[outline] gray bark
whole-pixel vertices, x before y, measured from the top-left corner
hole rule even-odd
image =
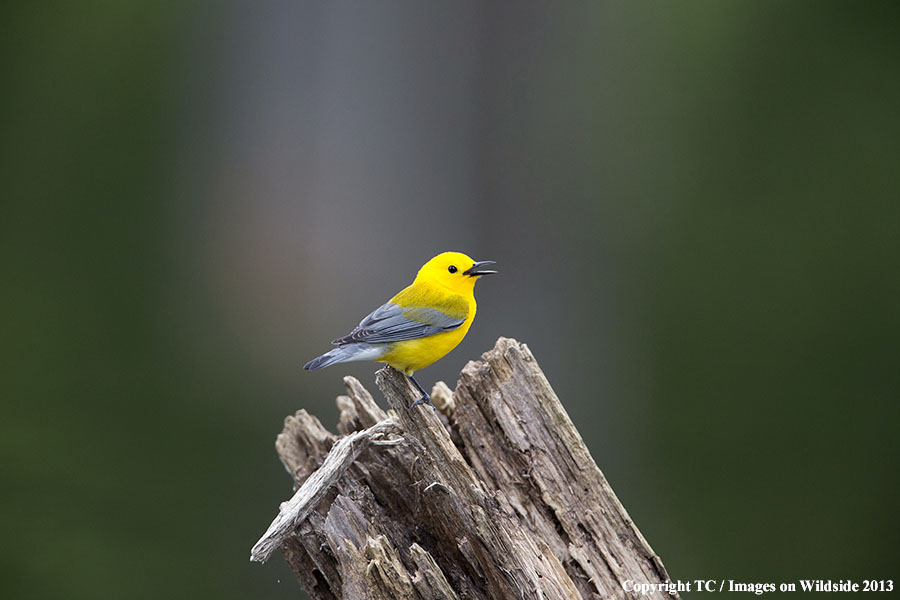
[[[304,410],[288,418],[275,446],[297,485],[294,497],[283,505],[268,531],[253,548],[251,559],[263,561],[278,547],[307,591],[313,599],[556,599],[621,597],[624,582],[657,583],[670,581],[665,569],[614,494],[526,345],[501,337],[494,348],[464,368],[455,392],[438,383],[433,394],[440,413],[427,406],[410,407],[418,395],[402,374],[386,366],[375,377],[392,411],[384,413],[357,379],[345,377],[348,395],[337,398],[341,414],[336,437]],[[649,597],[672,598],[659,591]]]

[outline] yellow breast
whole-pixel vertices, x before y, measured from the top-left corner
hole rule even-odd
[[[387,353],[377,360],[379,362],[384,362],[408,375],[435,362],[447,354],[459,344],[468,332],[473,320],[470,316],[459,328],[446,332],[423,338],[392,343],[389,348]]]
[[[379,358],[378,362],[386,363],[408,375],[435,362],[453,350],[465,337],[474,319],[476,308],[474,294],[470,294],[468,298],[430,286],[413,285],[394,297],[391,302],[400,306],[419,306],[432,307],[448,314],[453,314],[457,311],[460,316],[465,315],[465,321],[458,328],[431,336],[391,343],[386,353]]]

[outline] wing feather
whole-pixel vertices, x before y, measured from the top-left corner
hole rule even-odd
[[[458,310],[455,315],[449,315],[437,309],[419,306],[407,307],[387,302],[365,317],[354,330],[345,336],[334,340],[333,344],[341,346],[352,343],[387,343],[421,338],[455,329],[464,324],[466,315],[459,316]]]

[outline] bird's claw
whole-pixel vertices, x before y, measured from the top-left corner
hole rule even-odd
[[[411,409],[421,404],[426,403],[436,410],[438,409],[433,403],[429,395],[427,394],[422,394],[424,395],[412,404]]]

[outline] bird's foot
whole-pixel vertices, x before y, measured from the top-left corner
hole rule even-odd
[[[426,403],[436,410],[437,410],[436,406],[433,403],[429,395],[427,393],[423,394],[424,395],[412,404],[411,409],[421,404]]]

